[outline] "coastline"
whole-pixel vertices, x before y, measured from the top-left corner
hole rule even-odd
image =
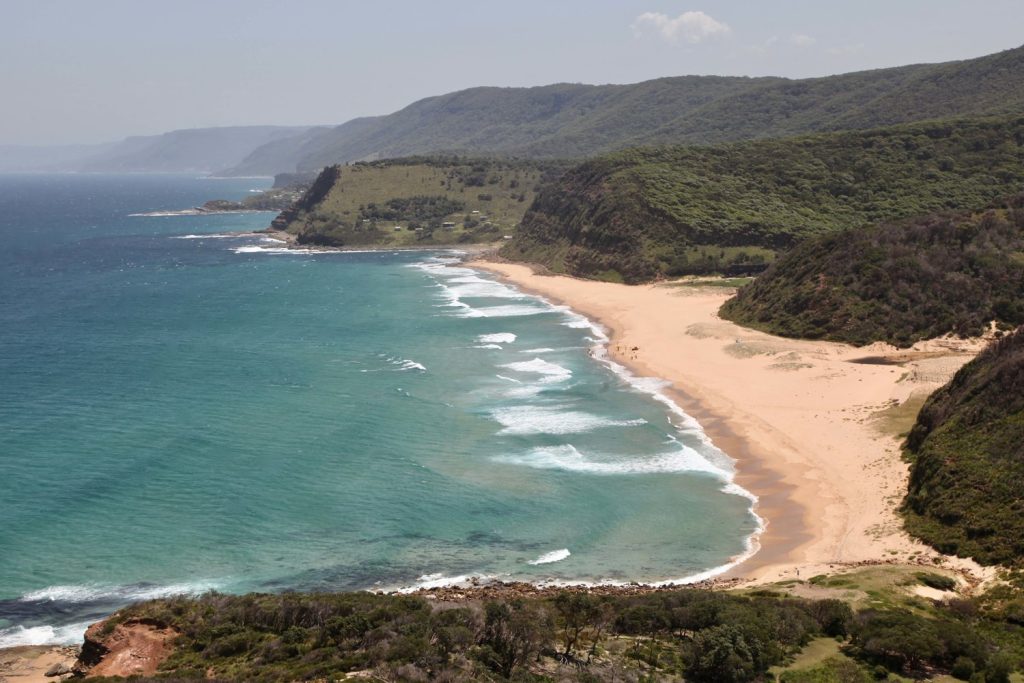
[[[899,439],[878,429],[878,414],[937,388],[985,345],[983,340],[935,340],[900,350],[880,343],[858,349],[844,344],[785,339],[743,328],[717,317],[718,307],[733,293],[731,288],[666,284],[630,286],[535,273],[529,266],[487,260],[493,245],[431,246],[405,248],[416,251],[462,251],[466,266],[489,272],[516,288],[575,311],[608,331],[607,359],[638,378],[662,378],[671,384],[659,391],[696,421],[714,444],[735,462],[735,483],[758,497],[754,509],[765,525],[749,539],[757,546],[741,560],[688,577],[651,583],[582,584],[479,582],[475,581],[411,591],[436,600],[474,600],[503,595],[546,595],[567,588],[596,593],[647,593],[685,585],[705,589],[729,589],[840,572],[865,565],[922,565],[950,568],[973,583],[991,578],[996,570],[942,555],[906,536],[894,511],[905,489],[907,467],[899,458]],[[850,362],[884,356],[900,365]],[[764,391],[777,392],[776,401],[764,401]],[[373,251],[398,251],[402,248],[378,248]],[[53,653],[57,646],[38,646]],[[323,247],[324,252],[348,250]]]
[[[566,306],[600,324],[609,332],[608,357],[639,377],[656,377],[671,383],[663,392],[699,423],[712,442],[736,462],[736,483],[759,497],[754,509],[766,526],[756,540],[760,549],[717,578],[724,581],[757,584],[804,578],[866,564],[922,564],[947,567],[979,582],[995,574],[971,561],[943,556],[904,533],[896,510],[906,489],[908,467],[901,458],[899,434],[909,426],[916,405],[984,347],[984,340],[931,340],[903,350],[879,343],[860,348],[838,343],[785,339],[741,327],[716,316],[718,308],[732,293],[733,289],[662,284],[631,286],[536,273],[528,266],[476,258],[465,264],[495,275],[522,290]],[[899,364],[862,361],[879,356],[898,358]]]

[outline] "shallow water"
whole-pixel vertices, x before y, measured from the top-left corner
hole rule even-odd
[[[139,216],[131,214],[180,210],[215,197],[238,199],[263,181],[199,179],[185,176],[0,176],[0,520],[0,645],[77,639],[87,622],[130,600],[204,590],[360,589],[439,584],[470,575],[543,581],[652,581],[703,575],[745,552],[758,523],[747,494],[731,484],[731,462],[706,441],[698,426],[657,394],[658,383],[636,379],[602,360],[602,334],[581,317],[460,266],[450,252],[288,253],[260,236],[228,237],[223,233],[264,227],[270,214]]]

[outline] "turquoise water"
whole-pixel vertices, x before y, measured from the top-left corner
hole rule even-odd
[[[0,537],[0,645],[76,639],[87,621],[133,599],[181,592],[410,587],[479,576],[540,581],[652,581],[684,578],[712,571],[744,553],[757,524],[748,495],[729,484],[730,461],[708,443],[694,423],[657,395],[657,383],[633,378],[602,359],[601,332],[580,317],[461,266],[450,252],[291,254],[258,236],[230,237],[224,233],[265,227],[268,214],[205,216],[137,216],[193,206],[213,197],[239,198],[267,182],[167,176],[0,176]]]

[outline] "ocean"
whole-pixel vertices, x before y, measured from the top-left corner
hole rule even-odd
[[[199,178],[186,175],[0,175],[0,645],[78,641],[88,623],[131,601],[180,593],[303,590],[409,589],[480,577],[541,582],[609,582],[690,580],[713,575],[750,552],[759,526],[751,495],[732,483],[732,463],[663,393],[657,379],[634,377],[604,357],[604,331],[580,316],[461,265],[458,252],[290,252],[261,235],[229,236],[267,226],[272,214],[165,215],[215,198],[238,199],[268,186],[268,180]]]

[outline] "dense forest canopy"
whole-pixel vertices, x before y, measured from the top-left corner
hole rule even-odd
[[[861,345],[880,340],[907,347],[916,341],[945,335],[976,336],[984,333],[993,321],[1007,329],[1024,323],[1024,194],[984,211],[930,215],[896,223],[885,223],[810,239],[800,244],[724,305],[719,314],[740,324],[783,336],[841,341]]]
[[[922,409],[906,445],[912,464],[909,491],[904,506],[907,529],[942,552],[974,558],[985,563],[998,563],[1020,566],[1024,560],[1024,327],[999,340],[958,372],[951,382],[932,395]]]
[[[860,132],[835,133],[707,147],[673,147],[631,150],[590,160],[541,186],[514,239],[502,252],[507,258],[540,263],[555,272],[634,283],[666,276],[725,271],[764,264],[805,238],[869,224],[950,209],[973,209],[1020,190],[1024,182],[1024,117],[1004,119],[935,121]]]

